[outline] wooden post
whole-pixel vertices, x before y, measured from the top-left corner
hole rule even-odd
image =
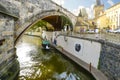
[[[90,73],[91,71],[91,63],[90,61],[89,68]]]

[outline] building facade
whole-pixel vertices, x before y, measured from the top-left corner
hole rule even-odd
[[[120,3],[117,4],[109,8],[105,11],[107,18],[108,16],[109,21],[109,25],[112,30],[114,30],[120,28]]]
[[[95,5],[94,8],[94,17],[97,18],[98,18],[100,14],[104,9],[104,5]]]
[[[98,18],[101,12],[104,11],[104,6],[101,2],[101,0],[96,0],[96,5],[94,7],[94,17],[97,18]]]
[[[120,3],[117,4],[112,6],[112,7],[109,8],[104,11],[104,4],[103,6],[100,2],[100,0],[96,0],[96,5],[94,7],[94,14],[95,18],[94,19],[96,24],[98,28],[103,29],[104,28],[108,28],[112,30],[114,30],[120,28]]]
[[[97,23],[96,21],[97,26],[100,30],[103,29],[108,29],[109,27],[109,21],[108,17],[107,17],[105,12],[101,12],[101,13],[97,19],[96,18]]]

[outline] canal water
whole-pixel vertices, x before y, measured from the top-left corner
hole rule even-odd
[[[38,37],[24,35],[21,39],[16,46],[17,48],[17,52],[18,60],[20,64],[20,72],[18,78],[18,80],[95,80],[94,78],[79,66],[72,61],[61,54],[60,52],[53,48],[52,49],[48,51],[41,49],[41,39]]]

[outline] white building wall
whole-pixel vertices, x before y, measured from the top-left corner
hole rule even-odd
[[[115,29],[120,28],[120,4],[117,4],[113,6],[105,11],[106,13],[107,18],[108,17],[110,21],[109,26],[113,29]]]
[[[101,44],[97,42],[86,40],[75,38],[69,37],[59,36],[57,39],[57,45],[62,47],[67,51],[73,55],[79,58],[85,62],[89,64],[92,63],[92,67],[93,65],[96,69],[97,68],[99,60],[101,47]],[[81,45],[81,49],[78,53],[75,49],[75,46],[76,44],[80,44]],[[66,38],[67,41],[65,41]]]

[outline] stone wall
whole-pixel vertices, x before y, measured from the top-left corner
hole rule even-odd
[[[108,42],[103,42],[102,45],[101,53],[100,57],[99,68],[102,72],[108,76],[109,80],[120,80],[120,45],[115,44]]]
[[[0,60],[1,58],[0,63],[5,60],[7,59],[14,54],[15,54],[14,49],[13,51],[14,47],[14,18],[6,16],[2,14],[0,14],[0,39],[4,39],[4,41],[2,43],[4,44],[0,45],[0,52],[2,52],[0,55]]]
[[[100,55],[101,45],[99,42],[94,42],[96,41],[82,39],[73,37],[63,36],[61,36],[61,35],[57,37],[57,45],[61,47],[65,50],[67,51],[78,58],[85,62],[89,64],[91,63],[91,65],[97,69]],[[79,46],[78,48],[76,47]]]
[[[19,11],[18,7],[19,5],[17,1],[12,1],[11,3],[11,0],[0,0],[0,6],[1,4],[0,11],[2,11],[4,13],[11,15],[15,16],[13,17],[18,17],[19,15]],[[4,7],[4,11],[3,9]]]
[[[14,40],[14,18],[11,17],[0,13],[0,79],[3,80],[3,79],[1,79],[5,72],[6,72],[7,75],[7,72],[6,71],[10,68],[5,68],[7,67],[11,67],[8,65],[12,64],[13,61],[16,57],[15,51]],[[7,80],[9,79],[4,79],[6,80]]]
[[[76,40],[70,39],[69,37],[64,37],[63,39],[60,35],[57,40],[58,46],[62,46],[65,50],[73,54],[74,55],[75,55],[84,61],[88,63],[89,63],[89,61],[93,60],[94,63],[94,61],[98,62],[98,69],[104,73],[109,79],[110,80],[120,80],[120,45],[115,43],[109,42],[105,40],[97,39],[85,38],[77,37],[77,38],[75,37],[74,39],[76,38]],[[97,55],[96,53],[95,50],[96,52],[96,47],[93,47],[92,45],[96,46],[97,45],[99,44],[94,44],[94,42],[97,42],[101,44],[100,52],[98,54],[100,54],[98,58],[96,59],[94,59],[94,57],[96,58],[96,56],[94,56]],[[75,50],[72,46],[76,45],[74,44],[77,43],[82,44],[81,47],[81,51],[80,51],[78,55],[78,53],[73,50]],[[96,54],[91,56],[91,55],[88,54],[91,53],[89,54],[93,53],[91,54],[95,53]],[[88,52],[89,53],[84,53],[84,51]],[[67,41],[65,43],[65,40],[69,40]],[[86,40],[88,41],[86,44]],[[99,48],[97,48],[97,50],[99,50]],[[84,57],[84,58],[81,57],[85,56]],[[91,41],[90,43],[88,42]],[[74,37],[73,35],[72,37]],[[91,45],[91,48],[90,46]],[[96,67],[97,69],[97,66]]]

